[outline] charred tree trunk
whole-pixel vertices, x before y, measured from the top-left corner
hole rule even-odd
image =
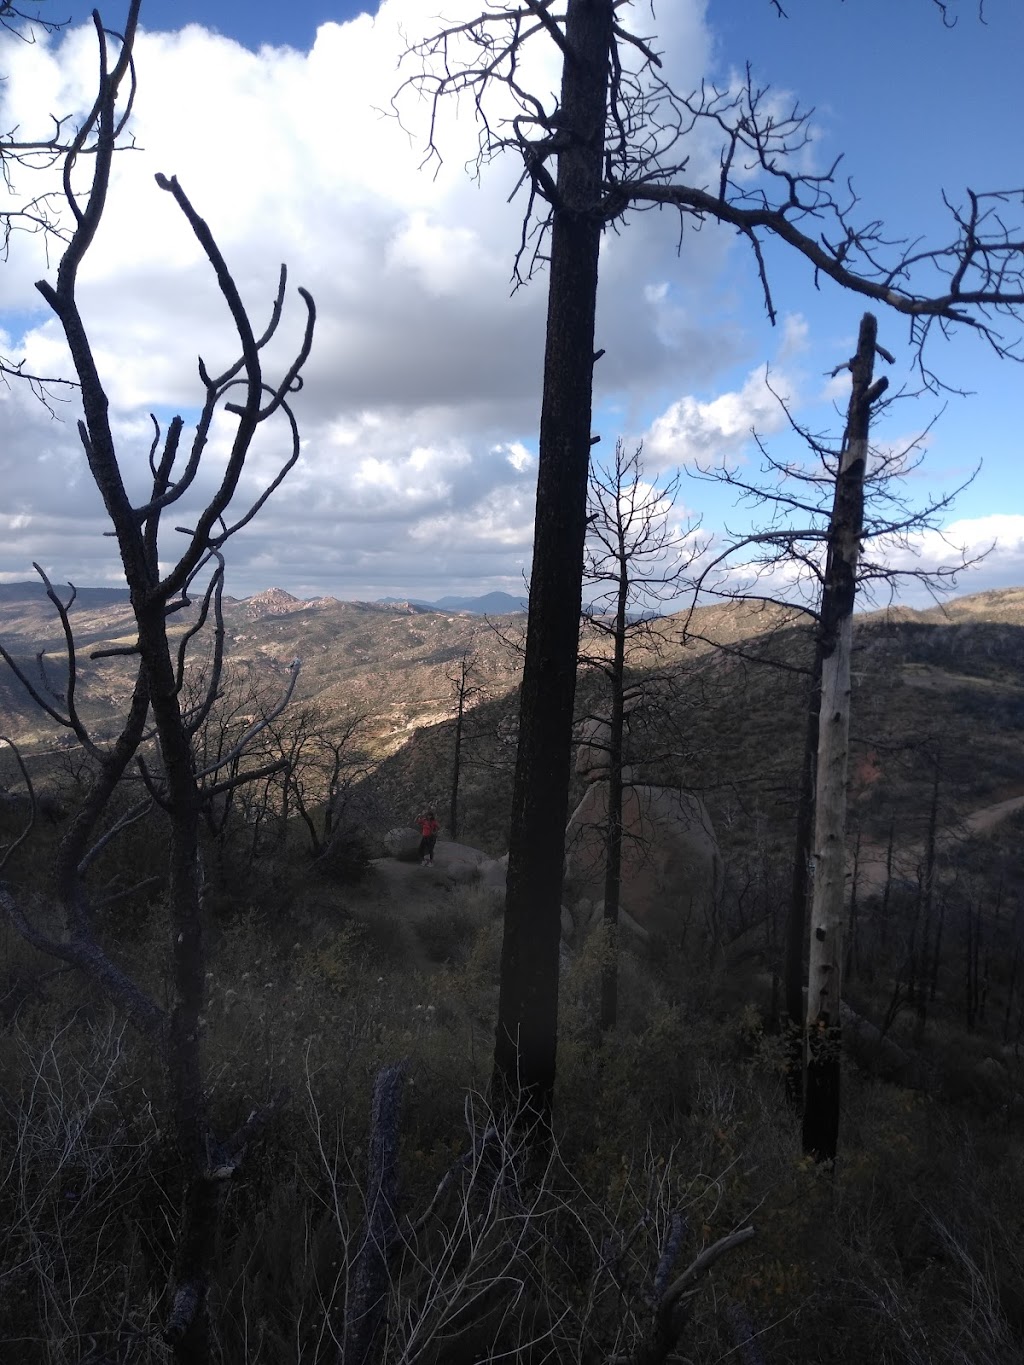
[[[888,947],[890,924],[889,924],[892,890],[892,878],[895,842],[895,819],[889,823],[886,851],[886,874],[880,908],[880,936],[883,949]]]
[[[790,1102],[799,1107],[803,1099],[804,1044],[803,1039],[805,1012],[804,993],[806,981],[804,966],[807,935],[807,916],[811,890],[811,867],[814,827],[815,793],[821,690],[822,649],[820,632],[816,632],[814,657],[810,687],[798,806],[794,859],[786,936],[784,987],[791,1045],[786,1074],[786,1091]]]
[[[939,779],[938,760],[936,756],[923,862],[919,867],[917,904],[911,942],[911,984],[910,997],[916,1012],[915,1045],[920,1047],[927,1021],[932,950],[932,928],[934,912],[934,883],[937,841]],[[919,951],[917,947],[919,928],[921,936]]]
[[[456,840],[458,835],[458,795],[459,791],[464,712],[464,702],[461,692],[459,698],[454,737],[454,748],[451,790],[449,806],[449,828],[451,840]]]
[[[1010,1038],[1012,1013],[1017,991],[1017,984],[1022,954],[1020,943],[1015,943],[1006,990],[1006,1001],[1004,1015],[1003,1038],[1004,1045],[1009,1044]]]
[[[935,916],[935,877],[936,869],[941,755],[936,753],[926,840],[922,888],[923,943],[919,974],[918,1005],[919,1024],[922,1030],[926,1021],[926,999],[934,1002],[935,988],[931,940]],[[941,930],[936,931],[934,975],[937,976],[937,958],[941,945]]]
[[[462,749],[466,706],[470,696],[476,689],[470,686],[469,679],[471,664],[468,655],[464,654],[459,662],[457,675],[449,674],[456,691],[456,712],[454,736],[454,748],[448,823],[451,838],[456,841],[458,834],[458,801],[461,770]]]
[[[552,213],[549,287],[534,548],[513,799],[493,1087],[495,1106],[546,1122],[549,1115],[555,1077],[560,916],[586,516],[598,262],[602,217],[599,209],[614,5],[611,0],[569,0],[565,29],[566,54],[561,88],[557,193]]]
[[[603,918],[607,937],[601,984],[601,1029],[605,1032],[615,1027],[617,1016],[618,956],[618,929],[621,883],[623,775],[623,743],[625,712],[625,650],[629,585],[629,568],[626,557],[621,520],[618,529],[619,551],[619,575],[614,632],[614,650],[611,671],[611,707],[609,737],[608,797]]]
[[[888,385],[884,378],[873,382],[877,324],[872,314],[863,315],[856,354],[851,361],[852,387],[846,433],[838,471],[828,544],[820,623],[822,670],[813,854],[814,862],[806,1027],[806,1067],[803,1146],[820,1161],[834,1159],[837,1149],[840,1106],[840,1013],[843,955],[846,807],[850,698],[850,657],[857,568],[863,525],[863,490],[872,404]]]
[[[967,903],[966,922],[965,999],[965,1023],[968,1031],[973,1032],[977,1023],[980,994],[980,946],[983,933],[981,907],[980,899],[971,898]]]
[[[857,969],[858,961],[859,876],[860,872],[861,844],[861,834],[858,830],[854,848],[849,904],[848,925],[844,977],[849,983],[853,980]]]

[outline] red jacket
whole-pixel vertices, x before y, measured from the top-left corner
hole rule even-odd
[[[428,838],[436,835],[440,828],[439,822],[435,819],[427,816],[417,817],[416,823],[420,830],[422,837]]]

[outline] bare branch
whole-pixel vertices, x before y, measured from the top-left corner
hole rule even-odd
[[[755,1227],[747,1225],[721,1238],[703,1250],[690,1265],[667,1289],[661,1303],[661,1308],[671,1311],[681,1298],[692,1289],[697,1280],[707,1273],[722,1256],[735,1247],[751,1239],[755,1234]]]
[[[769,318],[777,317],[761,239],[773,235],[800,253],[816,272],[867,298],[883,302],[909,318],[919,357],[934,323],[944,330],[959,323],[975,329],[1002,356],[1019,356],[1016,340],[1003,337],[995,319],[1014,316],[1024,301],[1024,189],[976,192],[968,187],[962,206],[943,196],[954,230],[949,241],[934,246],[887,237],[878,221],[857,219],[857,194],[839,179],[839,159],[823,171],[804,170],[797,159],[812,141],[811,110],[780,111],[770,88],[756,86],[749,70],[740,89],[705,84],[689,94],[674,89],[659,74],[660,60],[649,38],[641,38],[615,22],[609,49],[605,175],[598,212],[612,225],[634,210],[671,206],[678,210],[681,225],[716,221],[736,228],[752,246]],[[522,158],[526,205],[513,279],[524,282],[546,258],[544,244],[559,195],[548,163],[568,147],[557,100],[544,103],[518,81],[525,46],[539,33],[556,44],[566,65],[571,58],[563,16],[536,0],[525,5],[499,5],[412,46],[405,56],[422,64],[420,72],[407,78],[391,103],[397,112],[406,94],[426,96],[432,112],[426,142],[428,161],[442,159],[436,135],[440,101],[469,95],[481,130],[476,172],[506,149]],[[719,179],[714,187],[685,181],[685,140],[698,124],[710,125],[721,139]],[[490,97],[499,93],[519,112],[499,114]],[[931,386],[938,382],[921,360],[921,372]],[[1013,209],[1017,226],[1004,220],[1006,209]]]
[[[115,964],[91,937],[81,936],[59,939],[38,928],[28,917],[4,884],[0,882],[0,911],[24,939],[39,950],[81,969],[97,982],[143,1031],[151,1034],[161,1032],[166,1022],[165,1012],[157,1005]]]
[[[95,859],[120,832],[134,824],[151,810],[153,805],[152,799],[147,799],[138,803],[118,818],[99,840],[97,840],[78,862],[77,871],[79,876],[83,876]]]
[[[279,700],[268,714],[252,724],[229,752],[207,767],[196,774],[197,779],[201,780],[224,767],[242,754],[250,745],[252,740],[272,722],[288,705],[297,682],[302,663],[301,658],[295,658],[289,668],[289,680]]]
[[[28,817],[25,825],[18,837],[5,849],[0,857],[0,874],[21,844],[26,840],[34,827],[37,810],[37,804],[33,784],[19,749],[14,740],[5,735],[0,735],[0,745],[6,744],[12,751],[28,795],[29,805]]]

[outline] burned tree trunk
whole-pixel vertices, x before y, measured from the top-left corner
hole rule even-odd
[[[834,1159],[837,1149],[840,1103],[840,1027],[846,859],[846,800],[850,707],[850,658],[857,569],[863,530],[863,491],[872,405],[888,385],[884,377],[873,383],[877,323],[872,314],[863,315],[856,354],[851,361],[852,387],[846,433],[838,469],[828,544],[819,629],[822,661],[813,854],[814,865],[805,1039],[806,1059],[803,1147],[819,1161]]]
[[[456,710],[454,734],[454,746],[448,820],[449,833],[452,841],[458,838],[458,801],[462,762],[462,751],[464,736],[465,715],[470,700],[479,689],[470,684],[470,676],[474,663],[468,652],[463,654],[458,662],[456,672],[447,674],[454,687],[456,702]]]
[[[815,805],[815,786],[821,694],[821,671],[822,661],[821,638],[819,632],[816,636],[813,668],[808,697],[808,707],[798,802],[796,834],[784,962],[784,987],[790,1044],[786,1074],[787,1097],[796,1106],[803,1102],[803,1034],[805,1013],[804,992],[805,983],[804,964],[807,933],[807,918],[812,882],[811,876]]]
[[[550,1109],[555,1076],[561,888],[568,800],[586,514],[599,247],[603,220],[599,210],[613,17],[611,0],[568,6],[559,123],[562,137],[551,231],[550,270],[533,564],[513,798],[493,1087],[496,1104],[545,1121]]]
[[[622,859],[623,741],[625,722],[625,644],[629,581],[623,553],[616,605],[613,658],[611,671],[612,689],[609,736],[608,799],[608,818],[606,836],[603,920],[607,936],[601,979],[601,1027],[604,1032],[616,1027],[618,988],[618,931]]]

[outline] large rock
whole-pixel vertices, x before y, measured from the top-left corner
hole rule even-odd
[[[411,827],[398,827],[388,831],[384,838],[384,846],[388,856],[403,861],[417,861],[421,838],[420,831]]]
[[[575,771],[589,783],[605,779],[610,763],[609,747],[611,730],[610,720],[599,716],[591,716],[580,722],[576,732],[576,748]],[[622,771],[623,783],[632,780],[633,768],[623,764]]]
[[[620,904],[641,929],[654,936],[676,938],[695,917],[702,918],[721,889],[722,862],[710,818],[702,801],[693,794],[673,788],[631,784],[623,789],[623,829]],[[608,781],[592,781],[567,825],[566,846],[567,893],[572,898],[599,902],[604,896],[605,842],[608,818]]]
[[[506,884],[508,864],[508,854],[506,853],[503,857],[495,859],[485,859],[480,865],[480,880],[483,885],[496,893],[504,895],[506,888]]]
[[[562,907],[562,925],[563,937],[567,942],[578,944],[586,934],[600,925],[604,918],[604,901],[592,902],[585,897],[574,900],[572,913]],[[634,920],[628,910],[620,903],[617,922],[621,930],[635,941],[646,944],[652,940],[650,932]],[[567,914],[571,928],[567,932],[566,923]]]

